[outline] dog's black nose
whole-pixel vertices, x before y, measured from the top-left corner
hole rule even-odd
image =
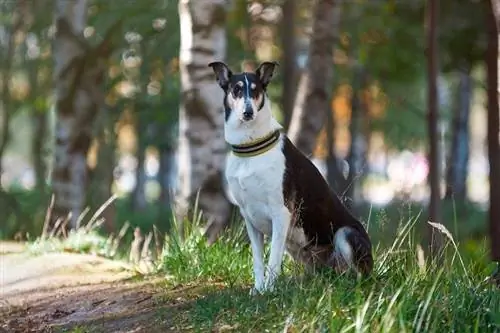
[[[253,110],[251,109],[246,109],[243,113],[244,120],[245,119],[251,119],[253,115]]]

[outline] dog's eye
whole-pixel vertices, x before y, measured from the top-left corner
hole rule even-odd
[[[258,94],[256,87],[251,87],[251,97],[253,98],[257,98]]]
[[[238,85],[236,85],[233,89],[233,94],[236,96],[240,94],[241,92],[241,87]]]

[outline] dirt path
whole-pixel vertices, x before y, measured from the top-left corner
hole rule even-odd
[[[23,248],[17,244],[0,243],[0,333],[33,332],[152,332],[176,332],[180,330],[172,327],[171,318],[183,304],[174,302],[161,302],[166,291],[161,286],[161,280],[135,282],[129,269],[125,270],[122,264],[94,256],[62,253],[33,256],[21,252]]]

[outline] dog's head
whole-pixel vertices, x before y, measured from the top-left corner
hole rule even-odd
[[[250,122],[256,119],[266,104],[267,97],[266,90],[269,83],[274,73],[275,67],[279,64],[276,62],[264,62],[260,64],[254,73],[246,72],[238,73],[234,74],[224,62],[213,62],[208,65],[214,70],[216,76],[216,80],[225,93],[224,99],[225,117],[226,123],[231,118],[235,118],[236,121],[243,122]]]

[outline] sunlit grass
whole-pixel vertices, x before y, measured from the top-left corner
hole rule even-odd
[[[243,240],[244,229],[240,228],[230,235],[226,235],[209,248],[206,244],[199,228],[193,227],[183,243],[173,236],[166,244],[161,270],[169,275],[169,286],[186,284],[206,286],[207,290],[199,295],[182,315],[182,322],[196,331],[276,332],[500,332],[500,292],[484,280],[490,272],[486,260],[485,248],[477,250],[476,258],[483,258],[481,263],[461,257],[451,238],[447,238],[446,250],[441,264],[437,267],[427,260],[414,236],[415,218],[401,225],[391,246],[387,247],[375,246],[376,265],[371,278],[355,280],[346,276],[336,276],[330,273],[307,274],[287,257],[285,261],[285,272],[278,283],[275,292],[257,296],[249,296],[249,289],[252,284],[251,254],[249,244]]]
[[[117,258],[117,255],[123,256],[123,253],[118,252],[119,243],[129,227],[128,223],[124,225],[116,237],[109,236],[105,238],[99,231],[99,227],[104,223],[104,219],[100,218],[101,214],[117,197],[113,196],[97,209],[87,222],[85,219],[90,210],[87,207],[78,218],[77,223],[78,227],[67,232],[65,226],[68,222],[68,217],[66,220],[58,219],[52,228],[49,228],[54,201],[53,197],[46,214],[43,231],[41,235],[32,240],[28,241],[26,249],[30,254],[41,254],[51,252],[67,252],[96,255],[109,258]]]
[[[39,237],[31,242],[28,242],[26,246],[27,251],[33,254],[41,254],[51,252],[68,252],[89,254],[93,254],[105,257],[113,257],[114,253],[111,242],[106,238],[101,235],[95,230],[88,231],[82,228],[70,231],[67,237],[62,238],[58,237],[49,237],[45,238]]]

